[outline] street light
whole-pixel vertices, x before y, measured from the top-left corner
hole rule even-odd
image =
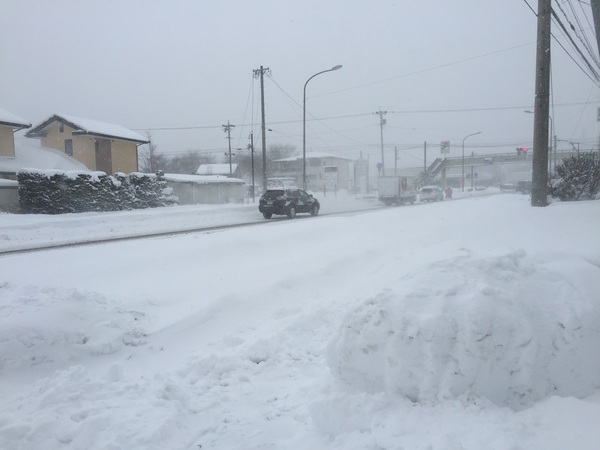
[[[464,153],[464,146],[465,140],[469,137],[483,133],[480,131],[466,136],[463,140],[462,145],[462,174],[461,187],[462,187],[461,191],[464,192],[464,176],[465,178],[464,170],[465,166]]]
[[[343,67],[342,65],[336,65],[330,69],[319,72],[313,75],[308,79],[304,85],[303,96],[303,187],[305,191],[307,187],[306,184],[306,88],[309,81],[313,78],[320,74],[328,72],[337,70]]]

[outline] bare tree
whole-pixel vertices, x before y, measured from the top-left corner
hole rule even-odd
[[[296,147],[291,144],[271,144],[268,149],[268,160],[273,161],[290,157],[296,152]]]
[[[147,173],[155,173],[159,170],[166,170],[168,164],[168,160],[166,156],[157,152],[157,145],[153,142],[151,133],[148,131],[146,135],[149,141],[147,145],[143,147],[139,154],[139,166],[141,171]]]
[[[199,151],[188,151],[186,154],[175,156],[169,159],[167,167],[169,173],[190,174],[195,174],[198,168],[202,164],[212,164],[215,160],[214,155],[210,154],[202,153]]]

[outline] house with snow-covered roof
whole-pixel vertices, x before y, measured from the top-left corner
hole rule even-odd
[[[201,164],[196,171],[196,175],[213,176],[235,176],[233,177],[239,176],[238,169],[238,164],[232,163],[231,165],[227,163],[219,164],[218,162],[214,164]]]
[[[2,109],[0,109],[0,157],[15,157],[14,133],[19,130],[31,127],[31,123],[20,117],[12,113]]]
[[[113,174],[119,172],[129,173],[138,171],[138,146],[150,142],[147,138],[122,126],[63,114],[56,114],[29,130],[25,135],[26,137],[40,139],[42,147],[46,147],[61,151],[85,165],[88,169]]]

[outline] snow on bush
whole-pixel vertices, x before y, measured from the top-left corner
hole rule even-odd
[[[589,358],[600,346],[600,309],[597,298],[600,287],[600,265],[581,260],[563,262],[557,266],[530,258],[521,250],[508,255],[480,260],[467,257],[457,260],[440,262],[426,270],[402,280],[401,289],[385,292],[367,301],[348,315],[328,350],[328,361],[334,377],[346,391],[376,393],[405,397],[415,402],[435,402],[447,399],[485,397],[497,405],[520,409],[551,395],[584,397],[600,386],[600,358]],[[566,273],[558,270],[570,265]]]

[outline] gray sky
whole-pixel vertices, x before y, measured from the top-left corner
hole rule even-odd
[[[383,132],[387,168],[393,163],[394,146],[398,146],[400,167],[423,165],[423,142],[428,142],[428,162],[439,156],[440,141],[451,141],[451,156],[460,156],[463,137],[481,131],[466,141],[466,152],[485,153],[505,152],[532,145],[533,115],[522,112],[533,107],[534,98],[536,17],[524,0],[455,0],[401,1],[379,0],[232,0],[207,1],[159,0],[0,0],[0,54],[4,60],[0,74],[0,107],[37,124],[56,112],[123,125],[141,132],[149,128],[160,152],[212,151],[221,156],[228,146],[221,126],[229,121],[236,126],[232,131],[232,148],[246,148],[250,131],[254,131],[256,149],[260,148],[260,86],[252,71],[262,66],[270,68],[271,75],[264,77],[268,144],[291,144],[302,150],[302,101],[304,84],[311,75],[342,63],[343,69],[314,77],[307,88],[307,149],[353,158],[367,154],[380,160],[380,134],[378,110],[388,111]],[[598,87],[553,40],[552,47],[553,122],[558,139],[578,141],[583,148],[597,147],[599,131],[596,112],[600,98]],[[581,23],[597,55],[590,7],[572,1]],[[563,42],[567,41],[553,22],[553,34]],[[537,0],[527,0],[536,10]],[[198,127],[193,129],[156,129]],[[569,145],[559,141],[559,148]]]

